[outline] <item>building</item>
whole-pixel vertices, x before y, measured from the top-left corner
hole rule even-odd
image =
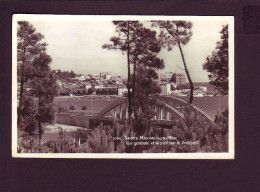
[[[104,88],[103,84],[95,84],[95,89]]]
[[[111,79],[111,74],[108,72],[101,72],[100,75],[100,79],[104,79],[108,80]]]
[[[122,87],[118,87],[118,95],[122,96],[129,91],[128,90],[125,86],[124,86],[120,86]]]
[[[171,84],[169,83],[159,83],[158,85],[160,86],[161,90],[161,94],[165,95],[166,94],[171,94]]]
[[[89,83],[90,84],[86,84],[85,86],[86,90],[87,90],[93,86]]]
[[[80,76],[78,76],[74,78],[75,80],[82,81],[86,80],[86,76],[82,75]]]
[[[174,72],[167,72],[160,74],[160,81],[165,81],[169,82],[171,80],[173,73]]]
[[[186,84],[186,78],[185,74],[179,73],[173,73],[173,77],[172,75],[173,79],[172,77],[174,83],[176,83],[176,85],[181,85]]]
[[[205,92],[207,91],[207,87],[203,86],[196,86],[198,87],[194,87],[203,92]]]
[[[100,80],[102,78],[98,75],[95,75],[94,78],[96,80]]]

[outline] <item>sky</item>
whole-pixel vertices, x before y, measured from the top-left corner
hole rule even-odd
[[[102,45],[109,42],[110,37],[116,36],[115,27],[112,23],[112,21],[104,21],[100,20],[96,21],[54,21],[48,20],[35,21],[28,21],[35,27],[37,32],[39,32],[45,36],[44,41],[48,43],[47,52],[52,58],[51,69],[59,69],[63,71],[73,71],[76,73],[97,75],[101,72],[110,72],[114,75],[118,75],[126,77],[127,73],[127,56],[122,54],[120,51],[102,49]],[[202,67],[203,64],[206,58],[216,48],[216,42],[220,40],[220,32],[223,25],[228,24],[228,21],[222,19],[218,20],[196,20],[192,21],[193,25],[192,30],[193,34],[190,41],[183,49],[188,69],[189,69],[191,78],[195,82],[208,82],[208,74]],[[164,60],[165,64],[165,68],[157,73],[172,72],[180,72],[184,73],[185,72],[176,66],[183,68],[183,65],[180,53],[178,47],[175,46],[172,51],[167,51],[167,49],[162,49],[158,56]]]

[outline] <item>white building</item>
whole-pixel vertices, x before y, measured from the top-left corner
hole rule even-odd
[[[83,81],[86,80],[86,76],[82,75],[83,76],[79,76],[75,78],[75,79],[79,81]]]
[[[125,87],[118,87],[118,95],[123,96],[125,92],[126,94],[128,92],[128,89]]]
[[[203,86],[198,86],[197,88],[202,91],[205,92],[207,91],[207,87]]]
[[[111,75],[110,74],[106,74],[105,77],[106,80],[110,80],[111,79]]]
[[[96,90],[97,89],[99,88],[103,88],[105,87],[101,84],[97,84],[99,85],[95,85]]]
[[[85,86],[86,90],[87,90],[93,86],[90,84],[86,84]]]
[[[171,84],[169,83],[161,83],[157,84],[160,86],[162,92],[160,93],[163,94],[171,94]]]

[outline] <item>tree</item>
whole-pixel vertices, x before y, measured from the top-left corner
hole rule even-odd
[[[121,50],[123,54],[126,53],[127,55],[128,79],[127,78],[128,100],[129,105],[128,110],[130,118],[132,113],[133,109],[135,86],[135,80],[136,66],[142,64],[148,66],[146,67],[163,68],[164,66],[163,60],[156,57],[156,55],[161,49],[160,45],[156,38],[156,32],[149,29],[143,27],[143,25],[137,21],[112,21],[116,26],[116,32],[119,36],[111,38],[112,44],[106,44],[102,47],[108,49]],[[134,65],[133,70],[133,75],[131,75],[130,66],[132,64]]]
[[[45,53],[41,53],[39,57],[34,60],[32,64],[33,70],[33,78],[30,82],[31,89],[30,91],[31,95],[38,98],[38,103],[37,112],[35,116],[35,118],[37,121],[39,132],[39,144],[41,143],[42,131],[43,133],[42,124],[45,123],[51,123],[54,119],[55,113],[54,96],[57,94],[58,90],[58,86],[56,82],[56,78],[55,73],[50,70],[49,64],[50,64],[52,60],[50,56]]]
[[[158,76],[155,70],[150,68],[145,67],[146,66],[141,66],[141,65],[137,67],[136,76],[136,81],[135,102],[135,121],[134,128],[138,135],[145,135],[148,130],[149,132],[151,125],[151,120],[153,116],[154,118],[155,113],[152,107],[156,105],[156,99],[151,97],[151,95],[158,94],[161,92],[161,88],[158,85],[154,80],[154,79],[158,79]]]
[[[18,82],[20,82],[20,93],[19,97],[18,116],[18,126],[20,125],[21,119],[21,112],[23,107],[24,89],[25,84],[28,80],[33,78],[32,66],[32,62],[33,62],[35,58],[40,57],[38,56],[46,50],[47,43],[41,43],[41,41],[44,37],[41,33],[36,33],[36,29],[30,24],[26,21],[19,21],[18,23],[17,38],[18,42],[17,49],[17,60]]]
[[[142,24],[137,21],[113,21],[113,23],[116,27],[116,32],[118,36],[110,38],[111,44],[106,44],[102,46],[102,48],[110,50],[120,50],[124,55],[126,52],[127,58],[127,63],[128,75],[127,79],[128,99],[128,106],[129,104],[128,111],[129,115],[131,118],[132,110],[131,87],[130,83],[131,73],[130,66],[131,62],[130,58],[132,53],[133,47],[135,47],[136,33],[137,30],[142,27]]]
[[[148,69],[163,69],[164,67],[164,61],[161,59],[157,57],[157,55],[160,51],[161,50],[161,46],[159,42],[156,37],[156,32],[146,28],[143,27],[136,31],[136,41],[135,46],[132,52],[131,62],[133,63],[134,67],[133,66],[132,85],[133,87],[132,94],[134,109],[134,113],[136,118],[136,106],[135,98],[137,73],[137,68],[140,67],[144,67],[144,72],[146,72],[145,69],[146,68],[148,72],[152,72],[157,73],[153,70],[148,71],[150,70]],[[158,78],[157,75],[156,73],[156,78]],[[147,97],[150,95],[146,95]]]
[[[37,108],[34,101],[32,96],[31,96],[26,92],[25,91],[23,98],[24,96],[23,106],[21,110],[21,115],[22,117],[20,123],[20,130],[25,131],[25,133],[27,133],[31,136],[33,136],[35,129],[35,116],[37,112]]]
[[[193,98],[193,91],[194,87],[189,73],[182,48],[182,46],[187,44],[189,41],[192,35],[191,29],[192,27],[192,23],[187,21],[152,21],[152,26],[157,27],[159,27],[160,31],[159,39],[163,47],[167,47],[168,51],[172,50],[173,46],[177,45],[181,54],[182,59],[185,71],[191,88],[190,91],[190,96],[189,103],[192,104]]]
[[[88,94],[91,94],[95,92],[96,90],[96,89],[92,87],[88,89]]]
[[[82,105],[81,109],[85,111],[86,110],[88,109],[87,105],[85,104],[83,105]]]
[[[176,78],[176,74],[177,73],[173,74],[170,80],[170,82],[177,83]]]
[[[59,113],[67,111],[66,110],[66,108],[64,106],[60,105],[58,105],[58,111]]]
[[[210,73],[208,76],[210,81],[209,83],[215,87],[217,89],[223,94],[228,94],[228,86],[229,82],[228,77],[228,38],[228,25],[225,25],[220,32],[221,34],[221,40],[217,42],[216,48],[215,49],[212,53],[211,55],[206,58],[206,62],[203,65],[203,69]]]
[[[76,108],[76,106],[74,105],[70,105],[69,109],[72,111],[74,111]]]

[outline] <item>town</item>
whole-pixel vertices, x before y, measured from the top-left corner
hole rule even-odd
[[[109,72],[102,72],[98,75],[94,75],[88,74],[89,75],[75,74],[73,71],[69,72],[62,72],[59,70],[55,71],[57,78],[57,83],[59,87],[59,96],[71,96],[94,95],[111,95],[126,96],[127,92],[126,79],[120,76],[116,76]],[[161,95],[189,96],[190,88],[189,90],[189,85],[187,82],[185,74],[181,73],[168,72],[164,72],[159,75],[159,79],[155,80],[161,89]],[[208,92],[206,86],[195,86],[194,93],[194,97],[213,96],[213,93]]]

